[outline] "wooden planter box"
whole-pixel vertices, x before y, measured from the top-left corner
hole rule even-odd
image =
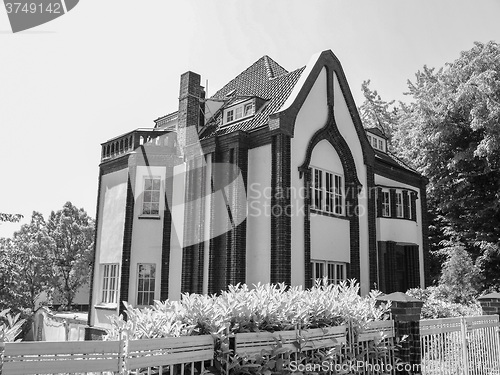
[[[341,326],[318,328],[315,329],[301,330],[301,336],[306,340],[302,345],[302,351],[318,349],[325,348],[331,348],[338,345],[342,345],[346,344],[347,339],[348,325],[341,325]]]
[[[269,332],[239,333],[234,336],[234,346],[235,354],[251,356],[262,353],[262,350],[269,351],[280,341],[283,348],[287,349],[293,352],[299,352],[299,340],[302,351],[324,348],[329,348],[346,343],[347,331],[347,325],[341,326],[320,328],[304,330]]]
[[[262,353],[262,350],[269,351],[276,345],[278,341],[281,341],[282,347],[294,352],[297,350],[296,345],[293,343],[297,341],[297,331],[291,331],[263,332],[239,333],[234,335],[234,348],[235,354],[251,356]]]

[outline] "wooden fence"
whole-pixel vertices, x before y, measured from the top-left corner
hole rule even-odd
[[[275,355],[281,359],[287,369],[293,371],[306,371],[326,373],[349,373],[356,370],[356,374],[370,374],[377,373],[396,374],[394,339],[395,341],[394,322],[390,321],[370,322],[366,327],[361,328],[350,325],[302,330],[273,332],[243,333],[234,335],[230,348],[239,359],[244,358],[252,366],[251,359],[258,361],[258,357],[267,356],[271,359]],[[279,342],[279,350],[274,350],[277,346]],[[246,366],[243,360],[241,368]],[[285,354],[276,355],[281,352]]]
[[[214,343],[211,335],[129,341],[125,335],[121,341],[52,342],[16,343],[6,343],[4,349],[3,370],[0,366],[1,373],[6,375],[25,374],[56,374],[103,373],[126,374],[132,373],[161,374],[165,373],[176,374],[185,374],[203,371],[207,365],[211,365],[214,357]]]
[[[496,375],[500,374],[500,361],[499,318],[496,314],[489,316],[479,316],[424,320],[420,320],[420,331],[421,353],[422,358],[421,367],[422,374],[433,375],[449,374]]]
[[[24,374],[77,374],[81,373],[122,374],[199,374],[214,364],[214,340],[211,335],[141,340],[129,340],[125,333],[120,341],[46,342],[0,343],[0,356],[3,348],[3,359],[0,363],[0,373],[7,375]],[[338,348],[347,356],[347,348],[351,348],[349,353],[364,356],[366,363],[376,363],[377,358],[367,355],[375,342],[380,339],[393,341],[394,336],[393,321],[372,322],[362,330],[347,325],[336,327],[270,333],[266,332],[237,334],[231,337],[234,353],[254,355],[266,350],[271,350],[278,340],[295,355],[312,355],[319,350]],[[377,359],[390,361],[394,353],[385,352],[385,357]],[[348,357],[344,357],[340,360],[345,361]]]

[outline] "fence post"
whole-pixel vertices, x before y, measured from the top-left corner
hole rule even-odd
[[[467,332],[467,325],[465,317],[461,317],[460,320],[461,335],[462,353],[463,373],[464,375],[468,375],[469,373],[468,347]]]
[[[481,306],[483,311],[483,315],[500,315],[500,293],[496,292],[492,293],[490,293],[486,295],[479,297],[478,300]]]
[[[128,351],[129,337],[128,330],[124,330],[119,333],[120,348],[118,366],[119,374],[122,375],[126,375],[129,373],[128,370],[129,365],[128,364]]]
[[[394,322],[396,338],[407,336],[407,340],[399,344],[398,357],[404,363],[410,364],[411,371],[398,371],[398,374],[420,374],[421,356],[420,336],[419,327],[420,315],[423,304],[423,301],[407,295],[401,292],[396,292],[388,295],[384,295],[377,298],[377,301],[384,302],[391,301],[391,314]]]

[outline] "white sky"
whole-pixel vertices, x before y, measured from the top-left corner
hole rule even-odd
[[[439,67],[458,58],[460,51],[472,48],[474,41],[500,40],[500,0],[469,1],[391,0],[368,1],[340,0],[232,0],[133,1],[125,0],[82,0],[69,14],[51,22],[18,34],[11,34],[6,11],[0,6],[0,137],[1,147],[0,212],[21,213],[27,222],[33,209],[47,215],[69,201],[95,215],[100,144],[108,139],[139,127],[151,127],[155,118],[178,109],[179,76],[189,69],[201,74],[203,84],[208,78],[210,95],[266,53],[289,71],[306,64],[313,53],[331,48],[341,61],[358,107],[362,102],[360,87],[363,80],[369,79],[385,100],[403,99],[407,81],[424,65]],[[0,236],[10,236],[19,225],[1,224]]]

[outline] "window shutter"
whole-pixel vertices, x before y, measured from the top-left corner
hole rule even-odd
[[[411,212],[411,216],[413,221],[417,221],[416,200],[417,196],[415,192],[411,192],[410,199]]]
[[[390,217],[394,218],[397,217],[396,212],[396,190],[394,189],[389,189],[390,195],[390,208],[391,212],[390,213]]]
[[[402,195],[403,193],[403,215],[405,219],[409,219],[410,215],[410,204],[408,192],[407,190],[403,190]]]
[[[377,217],[382,217],[382,205],[383,197],[382,188],[378,187],[380,188],[377,188],[377,202],[376,200],[377,208]]]

